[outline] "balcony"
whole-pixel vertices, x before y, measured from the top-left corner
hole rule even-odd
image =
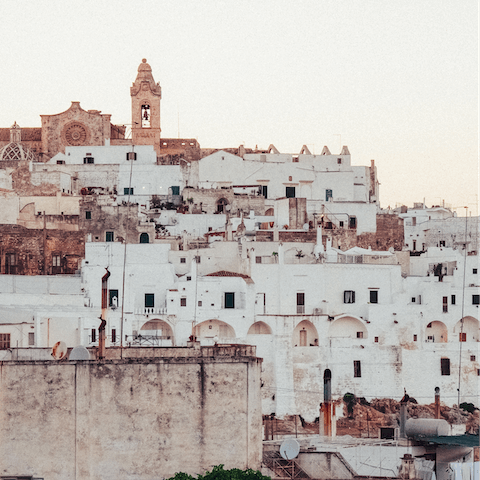
[[[134,313],[138,315],[166,315],[167,313],[167,308],[165,307],[144,307],[142,308],[138,308],[134,310]]]

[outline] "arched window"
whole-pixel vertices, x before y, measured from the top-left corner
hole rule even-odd
[[[140,243],[149,243],[149,237],[148,233],[145,233],[145,232],[140,235]]]

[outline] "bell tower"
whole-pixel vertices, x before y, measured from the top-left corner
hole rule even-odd
[[[160,110],[161,88],[159,83],[155,83],[150,65],[146,61],[146,59],[142,59],[142,63],[138,66],[138,73],[135,81],[130,89],[132,104],[132,141],[134,145],[153,145],[158,155],[160,148],[160,135],[161,131],[160,124]]]

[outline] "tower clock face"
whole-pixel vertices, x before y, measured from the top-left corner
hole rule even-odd
[[[69,124],[65,126],[63,132],[63,136],[65,143],[69,145],[74,146],[84,145],[87,141],[88,133],[86,127],[82,124],[78,122],[74,122]]]

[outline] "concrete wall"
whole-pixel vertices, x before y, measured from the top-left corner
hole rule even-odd
[[[100,363],[93,361],[71,362],[11,362],[0,365],[0,455],[3,475],[35,474],[50,480],[130,478],[146,480],[170,477],[180,471],[198,475],[216,464],[224,464],[226,468],[259,468],[261,459],[260,361],[254,357],[226,356],[190,357],[187,349],[183,349],[183,357],[117,360]]]

